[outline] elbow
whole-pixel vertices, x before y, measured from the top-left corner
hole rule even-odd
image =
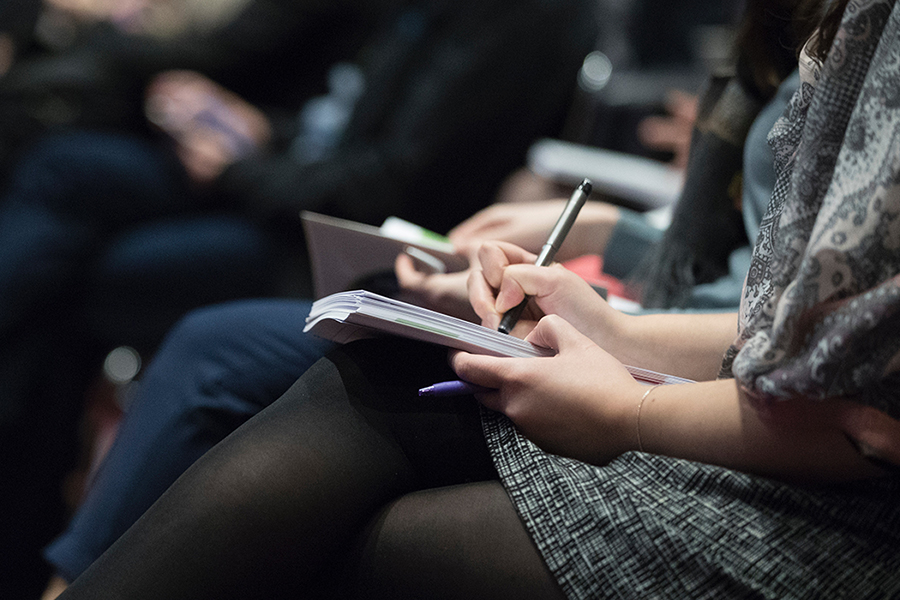
[[[884,469],[900,472],[900,421],[889,416],[883,412],[874,408],[857,404],[852,402],[844,402],[838,416],[839,425],[847,437],[865,459]]]

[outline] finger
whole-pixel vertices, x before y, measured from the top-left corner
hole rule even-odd
[[[493,288],[498,289],[502,281],[503,271],[509,264],[509,259],[497,242],[485,242],[480,247],[478,253],[478,258],[485,281]]]
[[[508,366],[508,362],[519,359],[503,358],[484,355],[477,355],[462,351],[452,351],[449,358],[450,366],[461,380],[484,387],[494,389],[500,389],[505,381],[504,372]]]
[[[570,323],[558,315],[547,315],[540,320],[535,328],[526,336],[526,340],[535,345],[555,350],[562,352],[570,348],[593,344],[590,339],[583,335]]]
[[[505,269],[502,276],[502,280],[496,293],[495,306],[495,310],[499,313],[504,313],[517,306],[525,300],[528,294],[522,284],[519,265],[513,265]],[[532,281],[529,277],[523,277],[531,284]],[[527,269],[529,266],[521,265]],[[541,268],[532,266],[530,268]]]
[[[399,253],[395,261],[394,268],[400,289],[414,289],[419,287],[425,275],[415,269],[414,263],[411,257],[404,253]]]
[[[517,246],[504,242],[490,241],[484,243],[479,250],[478,259],[487,282],[496,289],[499,289],[503,276],[503,272],[510,264],[532,264],[537,256]]]
[[[666,103],[666,109],[674,116],[681,119],[692,122],[696,119],[698,99],[695,95],[680,90],[674,89],[667,92]]]
[[[562,278],[569,274],[559,263],[547,267],[543,267],[527,264],[511,265],[504,269],[501,282],[496,294],[495,311],[503,313],[517,305],[527,296],[532,296],[539,299],[548,296],[561,289],[563,283]]]
[[[493,220],[483,222],[476,226],[462,233],[458,233],[450,238],[454,243],[465,244],[471,244],[477,241],[482,242],[492,240],[504,240],[509,237],[510,223],[509,219],[491,219]]]
[[[471,238],[464,240],[452,240],[454,251],[457,254],[465,256],[469,259],[470,263],[475,262],[477,263],[477,255],[480,248],[484,241],[483,239],[478,239]]]
[[[178,84],[182,77],[180,71],[169,70],[171,71],[164,71],[154,76],[147,85],[147,91],[165,91]]]
[[[474,268],[467,279],[467,289],[469,302],[476,314],[481,320],[482,325],[495,330],[499,325],[501,316],[494,307],[496,303],[493,289],[488,283],[484,277],[483,271]]]
[[[638,125],[638,134],[642,143],[649,148],[654,149],[668,149],[673,146],[681,138],[683,130],[683,125],[669,118],[653,117],[648,117]]]
[[[479,211],[459,224],[448,232],[448,236],[450,239],[471,237],[475,231],[479,231],[484,227],[486,223],[490,223],[494,221],[493,213],[495,204]]]

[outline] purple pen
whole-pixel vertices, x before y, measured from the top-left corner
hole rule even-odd
[[[437,383],[419,390],[419,396],[442,397],[463,395],[495,391],[494,389],[484,387],[458,380],[450,381]]]

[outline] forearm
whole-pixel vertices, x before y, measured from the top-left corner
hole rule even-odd
[[[736,337],[736,313],[707,314],[661,314],[634,316],[619,313],[612,319],[613,325],[602,333],[591,337],[605,350],[609,352],[625,364],[649,369],[699,381],[714,380],[718,375],[724,353]]]
[[[740,395],[735,380],[721,380],[694,384],[659,386],[647,396],[636,415],[636,432],[640,431],[640,442],[644,451],[702,462],[789,481],[806,482],[843,481],[877,476],[885,473],[861,456],[849,439],[842,419],[845,403],[789,400],[777,417],[765,416]]]
[[[217,182],[220,191],[236,205],[244,207],[252,214],[267,218],[276,215],[296,219],[302,209],[326,213],[360,222],[377,225],[390,215],[404,216],[403,196],[392,182],[377,153],[364,150],[356,152],[348,151],[333,160],[300,167],[288,154],[251,157],[236,163],[227,169]]]
[[[594,255],[603,256],[613,231],[620,217],[620,208],[603,202],[588,202],[582,208],[577,219],[556,256],[557,260],[564,261],[586,255]],[[534,252],[539,252],[541,248],[537,248]]]

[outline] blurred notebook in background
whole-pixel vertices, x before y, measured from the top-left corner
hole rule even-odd
[[[541,176],[563,184],[576,185],[585,177],[590,179],[596,192],[616,197],[643,210],[652,210],[672,205],[681,193],[684,181],[684,172],[659,161],[629,154],[552,139],[542,139],[531,146],[528,156],[528,166],[532,171]]]
[[[301,214],[308,250],[315,300],[339,292],[359,288],[394,294],[385,290],[394,285],[394,265],[397,255],[405,252],[416,261],[418,270],[435,273],[449,273],[465,270],[468,266],[467,258],[453,253],[453,247],[447,238],[414,224],[395,217],[389,217],[380,228],[347,220],[305,211]],[[613,307],[626,312],[634,312],[640,308],[628,295],[622,283],[602,273],[602,259],[596,256],[583,256],[562,264],[589,282]]]
[[[409,222],[393,217],[388,218],[380,228],[347,220],[305,211],[301,215],[310,261],[315,297],[321,298],[337,292],[363,286],[361,282],[386,273],[393,273],[394,263],[398,254],[405,252],[413,256],[421,268],[436,272],[453,272],[467,269],[468,259],[453,253],[453,247],[446,238]]]

